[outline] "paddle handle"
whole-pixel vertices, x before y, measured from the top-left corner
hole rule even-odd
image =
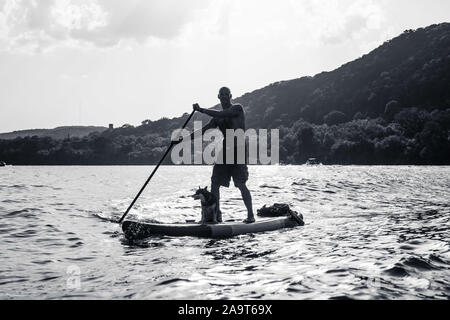
[[[151,180],[158,169],[170,151],[174,144],[173,140],[168,147],[165,152],[163,156],[146,181],[125,212],[118,222],[120,225],[125,218],[146,187]],[[187,119],[182,128],[183,129],[186,127],[190,120],[193,116],[195,112],[195,110],[193,110],[189,117]]]

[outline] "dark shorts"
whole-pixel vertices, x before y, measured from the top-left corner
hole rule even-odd
[[[233,178],[234,185],[236,186],[240,184],[244,184],[248,179],[248,170],[247,165],[243,164],[215,164],[213,168],[212,179],[211,177],[212,184],[217,184],[221,186],[229,187],[231,178]]]

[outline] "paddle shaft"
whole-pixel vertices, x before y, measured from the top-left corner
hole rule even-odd
[[[123,215],[118,222],[120,225],[125,218],[146,187],[151,180],[154,175],[170,151],[174,144],[173,140],[170,145],[168,147],[163,156],[146,181],[136,196]],[[187,125],[194,114],[195,110],[194,109],[182,127],[183,130]]]

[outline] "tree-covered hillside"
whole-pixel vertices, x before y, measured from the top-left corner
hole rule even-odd
[[[280,158],[283,163],[303,164],[309,157],[315,157],[326,164],[450,164],[450,23],[445,23],[415,30],[409,30],[382,45],[368,54],[333,71],[287,81],[278,82],[235,99],[235,103],[241,103],[246,113],[248,128],[280,128]],[[0,142],[0,160],[15,164],[150,164],[158,161],[169,142],[170,133],[181,126],[186,118],[187,114],[178,118],[143,121],[141,126],[134,127],[129,125],[83,137],[60,140],[38,137],[30,137]],[[202,115],[196,115],[195,119],[208,119]]]

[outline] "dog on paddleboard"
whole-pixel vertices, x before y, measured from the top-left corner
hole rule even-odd
[[[216,224],[222,221],[221,213],[218,209],[218,202],[216,197],[214,194],[207,190],[207,187],[203,188],[199,188],[192,197],[196,200],[201,200],[201,217],[200,224]]]

